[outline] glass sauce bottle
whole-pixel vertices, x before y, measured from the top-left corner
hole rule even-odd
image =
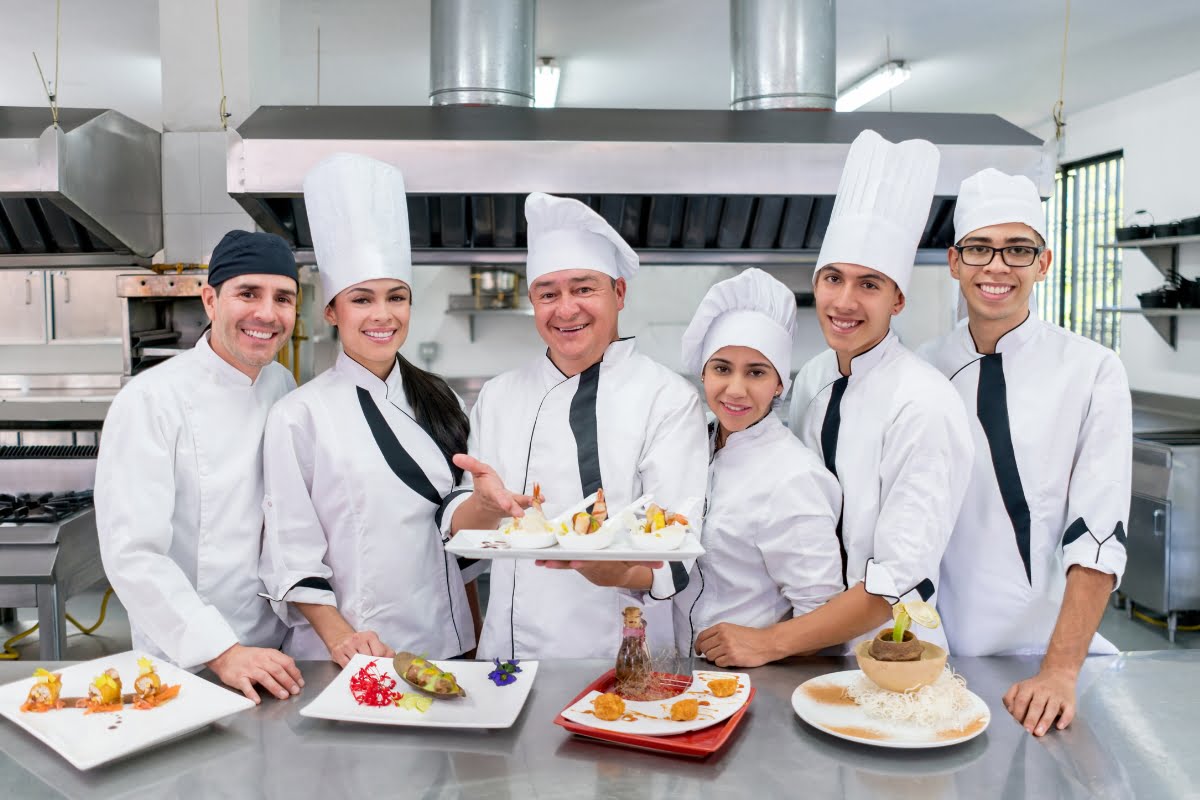
[[[615,664],[616,693],[625,697],[636,697],[644,693],[648,689],[652,673],[652,663],[645,635],[646,631],[641,609],[636,607],[626,607],[623,612],[623,622],[622,637]]]

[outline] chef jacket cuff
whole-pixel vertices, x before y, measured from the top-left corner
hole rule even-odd
[[[688,586],[689,578],[689,566],[687,562],[672,561],[666,563],[661,567],[653,570],[652,584],[649,593],[649,597],[654,600],[669,600]]]
[[[435,521],[445,542],[450,537],[453,517],[458,507],[472,495],[472,489],[460,489],[451,492],[443,499],[441,505],[435,515]]]
[[[937,589],[930,578],[924,578],[910,587],[899,587],[890,569],[869,558],[865,568],[864,589],[869,594],[882,597],[892,605],[899,602],[928,601]]]
[[[270,601],[272,609],[281,620],[291,628],[307,623],[307,619],[293,604],[298,603],[320,605],[337,606],[336,596],[326,578],[309,577],[295,581],[290,588],[277,597],[264,593],[259,595]]]
[[[198,615],[199,619],[192,620],[186,627],[179,654],[166,653],[180,668],[192,670],[204,666],[233,646],[239,643],[236,633],[216,608],[207,607]]]
[[[1068,571],[1072,566],[1076,565],[1113,575],[1114,579],[1113,592],[1119,587],[1125,569],[1127,557],[1125,544],[1126,538],[1123,522],[1118,522],[1112,531],[1103,537],[1098,537],[1089,529],[1083,518],[1077,518],[1065,531],[1063,538],[1064,571]]]

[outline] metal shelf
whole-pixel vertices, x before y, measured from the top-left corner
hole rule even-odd
[[[1176,349],[1177,337],[1177,321],[1178,317],[1195,316],[1200,316],[1200,309],[1176,308],[1107,307],[1098,307],[1094,310],[1101,313],[1111,313],[1134,314],[1144,317],[1160,336],[1172,349]]]
[[[1191,244],[1200,244],[1200,235],[1188,235],[1186,236],[1160,237],[1113,242],[1101,246],[1111,249],[1138,249],[1143,253],[1169,282],[1174,282],[1178,272],[1178,249],[1180,245]]]
[[[528,307],[506,308],[477,308],[473,307],[474,299],[473,295],[451,295],[449,299],[451,306],[444,312],[448,315],[468,317],[469,333],[469,339],[470,343],[475,343],[475,322],[477,317],[532,317],[534,313],[533,309]]]

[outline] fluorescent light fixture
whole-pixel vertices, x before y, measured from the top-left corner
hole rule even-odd
[[[853,111],[880,97],[906,81],[911,76],[911,71],[903,61],[889,61],[866,77],[852,85],[838,96],[835,106],[836,111]]]
[[[535,100],[534,105],[538,108],[552,108],[556,106],[561,74],[561,70],[554,58],[539,58],[536,63],[534,76],[535,86],[534,90]]]

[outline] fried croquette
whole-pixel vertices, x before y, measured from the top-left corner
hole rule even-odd
[[[707,686],[712,695],[719,698],[729,697],[736,693],[738,686],[738,682],[736,678],[725,678],[711,680],[707,682]]]
[[[673,721],[679,721],[683,722],[695,720],[697,718],[699,709],[699,701],[695,699],[690,698],[678,701],[673,704],[670,709],[670,716]]]
[[[606,721],[614,721],[620,718],[625,712],[625,702],[621,697],[615,694],[608,693],[600,695],[593,700],[594,714],[598,719]]]

